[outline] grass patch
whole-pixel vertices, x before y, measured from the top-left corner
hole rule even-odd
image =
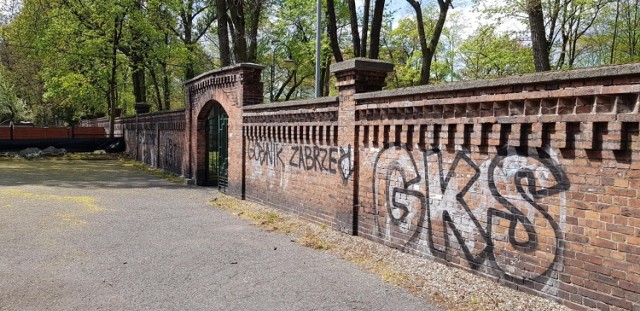
[[[320,250],[329,250],[333,245],[321,237],[318,233],[308,227],[304,234],[299,240],[298,242],[302,245],[315,249]]]
[[[63,159],[92,161],[101,160],[115,160],[119,161],[126,166],[131,167],[176,184],[186,184],[185,179],[173,173],[169,172],[149,166],[141,162],[128,158],[125,154],[117,153],[110,154],[108,153],[72,153],[64,156]]]
[[[458,268],[454,268],[426,259],[407,254],[361,237],[347,235],[333,230],[325,225],[320,225],[301,220],[284,212],[255,203],[220,194],[211,204],[226,210],[230,213],[247,220],[269,231],[287,234],[294,241],[304,246],[333,254],[357,265],[362,269],[379,276],[382,282],[407,289],[415,295],[440,306],[446,311],[487,310],[567,310],[566,308],[540,297],[536,297],[501,286],[495,282],[464,271]],[[508,300],[493,297],[509,297]],[[420,273],[425,270],[430,273]]]
[[[383,260],[384,255],[373,256],[370,248],[362,248],[361,245],[368,245],[372,243],[361,238],[349,236],[332,230],[324,224],[313,224],[285,214],[280,211],[248,201],[242,201],[221,193],[217,198],[210,202],[213,205],[219,207],[268,231],[287,234],[296,242],[307,247],[318,250],[329,251],[377,275],[386,283],[398,286],[403,285],[406,280],[411,280],[410,276],[396,269],[387,261]]]
[[[274,210],[266,207],[255,206],[251,203],[247,201],[238,200],[232,197],[222,194],[220,194],[217,198],[210,202],[212,204],[228,211],[234,215],[251,222],[263,228],[268,231],[288,234],[294,231],[299,230],[302,225],[301,222],[295,220],[288,216],[281,215]]]
[[[0,153],[0,159],[4,159],[32,161],[53,160],[83,160],[87,161],[106,160],[117,160],[123,158],[123,154],[111,153],[112,154],[104,153],[67,153],[63,155],[52,155],[33,157],[23,157],[16,154],[18,153],[8,152]]]
[[[61,157],[62,159],[71,160],[81,160],[90,161],[111,160],[117,160],[125,158],[122,154],[116,153],[68,153]]]
[[[187,182],[181,177],[173,173],[169,172],[159,169],[151,167],[143,163],[123,157],[118,158],[123,165],[131,167],[152,175],[176,184],[180,184],[183,185]]]

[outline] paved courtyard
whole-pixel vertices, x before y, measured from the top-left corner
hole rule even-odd
[[[97,309],[120,310],[157,309],[202,310],[436,310],[403,289],[383,284],[378,277],[359,270],[355,265],[321,252],[303,247],[283,235],[266,232],[209,204],[218,193],[213,189],[175,185],[114,160],[74,160],[52,159],[28,161],[0,159],[0,310],[80,310]]]

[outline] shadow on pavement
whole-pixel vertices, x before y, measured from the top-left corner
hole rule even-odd
[[[45,186],[53,186],[71,188],[148,188],[153,187],[171,189],[183,188],[188,186],[175,184],[142,171],[117,160],[81,160],[61,158],[48,158],[31,160],[19,159],[0,159],[0,186],[40,185]]]

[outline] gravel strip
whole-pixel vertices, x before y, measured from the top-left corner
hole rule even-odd
[[[331,253],[354,263],[366,270],[379,275],[385,282],[408,289],[415,295],[449,310],[569,310],[568,308],[550,300],[524,293],[501,285],[489,279],[473,273],[414,255],[402,252],[357,236],[350,236],[330,229],[323,225],[318,225],[302,220],[283,211],[275,209],[253,202],[240,200],[221,194],[212,204],[227,210],[235,215],[251,221],[269,231],[287,234],[295,241],[306,246]]]

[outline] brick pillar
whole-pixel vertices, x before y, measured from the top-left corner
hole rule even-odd
[[[388,72],[392,72],[394,65],[385,62],[363,58],[355,58],[331,65],[330,71],[336,76],[337,81],[336,85],[339,90],[338,137],[338,145],[341,151],[341,163],[339,163],[343,177],[348,177],[344,182],[344,187],[340,187],[340,192],[336,215],[336,229],[348,233],[357,234],[359,201],[359,173],[358,169],[359,163],[359,147],[357,133],[355,109],[357,104],[355,94],[382,90]],[[351,153],[350,157],[352,173],[346,175],[342,172],[343,158],[343,151]]]
[[[229,180],[228,193],[244,200],[245,192],[246,150],[246,141],[243,132],[243,126],[242,107],[259,104],[263,103],[263,84],[261,81],[261,74],[264,67],[259,65],[249,64],[241,64],[237,70],[238,84],[236,87],[237,97],[237,105],[234,106],[234,112],[228,111],[229,117],[229,167],[228,176]]]

